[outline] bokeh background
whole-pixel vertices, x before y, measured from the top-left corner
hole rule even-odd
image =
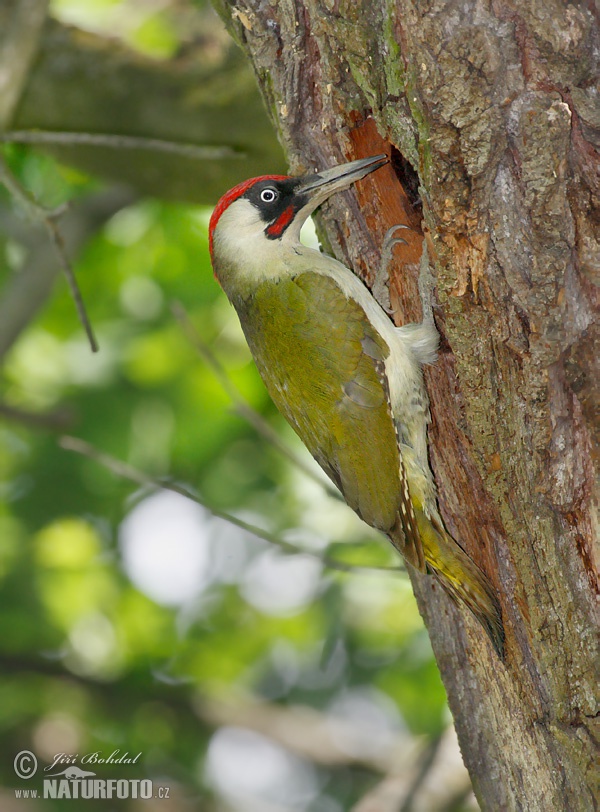
[[[245,345],[237,320],[211,273],[207,236],[211,205],[237,179],[285,167],[247,68],[211,8],[182,0],[55,0],[3,147],[5,161],[21,187],[49,210],[68,204],[60,224],[101,350],[92,354],[43,223],[4,188],[0,189],[0,698],[0,807],[5,810],[96,808],[265,812],[392,812],[477,809],[454,737],[441,680],[407,579],[388,543],[360,522],[336,495],[268,399]],[[95,801],[27,800],[23,791],[41,788],[41,772],[57,755],[96,753],[138,756],[136,764],[89,766],[101,778],[147,778],[170,789],[169,799]],[[203,158],[131,146],[18,143],[11,131],[118,134],[203,145],[232,151]],[[38,775],[27,781],[16,776],[12,762],[21,750],[31,750],[39,760]],[[70,450],[66,435],[88,442],[84,455]],[[145,477],[190,493],[158,488]],[[122,471],[100,452],[131,466]],[[314,227],[303,238],[316,246]]]

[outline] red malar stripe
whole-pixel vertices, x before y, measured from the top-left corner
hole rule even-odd
[[[214,231],[221,216],[226,209],[236,200],[245,194],[256,182],[266,180],[286,180],[288,176],[276,175],[269,175],[249,179],[237,185],[224,194],[218,202],[212,214],[209,224],[209,248],[212,256]]]
[[[275,222],[270,225],[266,230],[269,237],[274,238],[279,238],[293,219],[294,215],[294,206],[290,204],[282,213]]]

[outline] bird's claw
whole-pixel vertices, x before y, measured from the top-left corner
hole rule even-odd
[[[394,233],[399,229],[403,229],[412,230],[408,225],[404,224],[395,224],[388,229],[384,238],[383,244],[383,248],[385,248],[387,242],[389,242],[392,238]]]
[[[379,303],[383,310],[389,315],[393,315],[394,310],[391,306],[389,291],[389,273],[388,268],[393,259],[393,251],[396,245],[408,245],[407,241],[400,237],[394,237],[395,233],[400,229],[404,229],[411,230],[409,226],[404,224],[396,224],[389,228],[385,235],[382,245],[381,258],[378,272],[372,288],[373,295]]]

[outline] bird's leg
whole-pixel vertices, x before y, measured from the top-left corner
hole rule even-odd
[[[409,226],[402,224],[397,224],[388,229],[383,241],[381,255],[380,263],[372,289],[372,294],[387,314],[392,315],[394,311],[391,307],[389,288],[389,267],[393,259],[393,250],[396,245],[402,244],[407,245],[406,240],[393,235],[400,229],[409,229]]]
[[[415,357],[420,364],[431,364],[436,361],[439,338],[433,315],[433,294],[434,280],[430,267],[426,243],[424,240],[420,264],[420,270],[418,282],[418,287],[421,300],[423,316],[420,323],[407,324],[397,328],[397,333],[405,342],[409,344]]]

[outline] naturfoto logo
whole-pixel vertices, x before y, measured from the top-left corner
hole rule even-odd
[[[132,757],[127,750],[122,755],[120,749],[115,749],[107,756],[103,756],[102,751],[96,751],[85,754],[81,757],[77,754],[57,753],[53,758],[52,763],[45,767],[43,771],[48,772],[52,771],[55,767],[65,765],[72,765],[77,763],[84,764],[136,764],[142,755],[141,751]]]
[[[38,799],[132,799],[169,799],[171,789],[167,786],[155,786],[151,779],[116,779],[96,777],[97,773],[89,769],[89,765],[137,764],[142,755],[141,752],[134,754],[117,749],[107,754],[97,750],[82,755],[62,752],[55,754],[51,762],[43,770],[44,776],[41,789],[28,787],[15,789],[15,798]],[[14,760],[14,770],[18,778],[28,781],[36,774],[38,767],[37,757],[30,750],[19,751]],[[85,765],[86,769],[79,765]]]

